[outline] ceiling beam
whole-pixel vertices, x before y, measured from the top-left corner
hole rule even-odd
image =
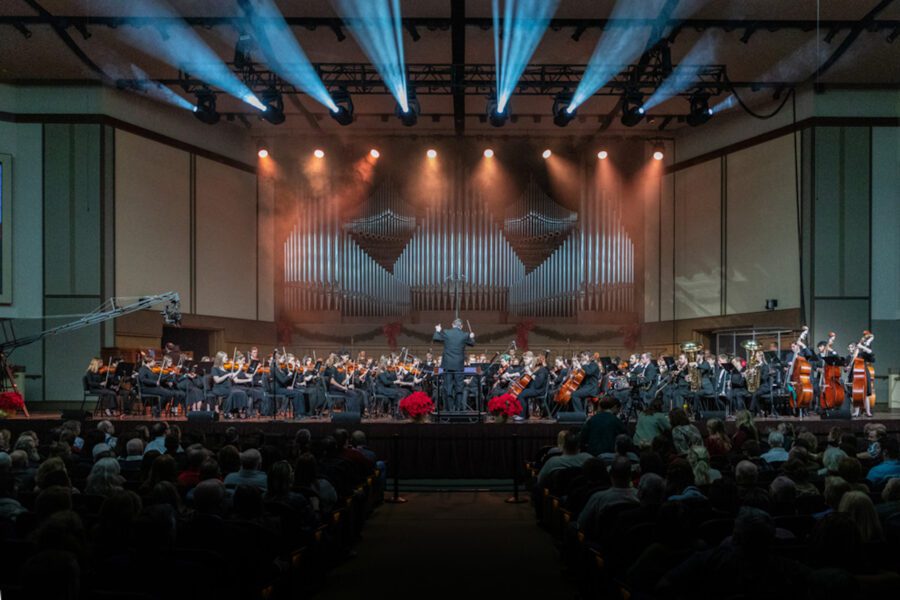
[[[863,17],[850,31],[835,51],[829,57],[816,71],[813,76],[816,80],[827,72],[846,52],[864,30],[868,30],[875,22],[876,17],[885,9],[892,4],[894,0],[881,0],[878,4]]]
[[[465,128],[465,110],[466,106],[465,91],[465,65],[466,61],[465,42],[465,0],[451,0],[451,83],[453,102],[454,124],[455,134],[460,135],[464,134]]]
[[[24,0],[26,4],[38,13],[38,17],[45,20],[47,24],[52,26],[56,34],[71,52],[90,70],[105,80],[109,79],[105,72],[95,63],[88,56],[77,44],[67,31],[67,26],[58,22],[55,17],[44,8],[35,0]],[[89,37],[86,26],[83,25],[73,24],[82,34],[85,38]]]

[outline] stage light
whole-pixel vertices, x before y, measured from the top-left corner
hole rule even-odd
[[[437,151],[433,149],[428,149],[426,153],[427,157],[430,159],[435,159],[437,156]]]
[[[380,157],[380,152],[376,149],[372,148],[369,153],[372,158],[376,159]]]
[[[319,149],[315,149],[313,153],[316,158],[320,159],[324,158],[325,154],[324,150]]]
[[[638,95],[633,96],[627,96],[624,98],[622,112],[621,123],[627,127],[634,127],[641,121],[645,114],[645,110],[642,104],[642,98]]]
[[[606,150],[600,150],[597,154],[598,159],[603,160],[607,159],[608,157],[608,151]]]
[[[250,35],[243,33],[241,33],[236,43],[233,62],[236,69],[242,70],[246,67],[250,66],[252,62],[252,57],[253,41]]]
[[[545,149],[542,154],[542,157],[545,159],[549,159],[552,155],[552,151],[549,149]]]
[[[494,151],[489,148],[484,150],[483,154],[485,158],[492,158],[494,155]]]
[[[496,99],[493,95],[488,101],[486,110],[489,123],[495,127],[501,127],[506,123],[510,115],[510,111],[508,103],[503,110],[499,110]]]
[[[689,126],[695,127],[704,124],[709,121],[713,114],[713,110],[709,107],[709,96],[704,94],[696,94],[690,97],[690,112],[686,120]]]
[[[552,109],[553,121],[556,126],[564,127],[570,123],[576,116],[575,108],[572,104],[573,93],[569,92],[560,92],[554,98]]]
[[[269,154],[269,153],[267,149],[265,148],[260,148],[258,151],[258,157],[262,159],[268,158]]]
[[[329,114],[336,122],[342,126],[347,126],[353,122],[354,107],[350,95],[344,90],[339,90],[331,95],[337,110],[330,110]]]
[[[260,116],[264,120],[274,125],[279,125],[285,121],[283,98],[279,91],[271,89],[262,94],[261,98],[263,105]]]
[[[654,146],[652,155],[653,159],[659,161],[663,160],[664,156],[664,147],[662,143],[658,143],[654,145]]]
[[[216,110],[216,96],[211,92],[202,92],[197,94],[197,103],[193,111],[198,120],[208,125],[212,125],[218,122],[220,118],[219,114]]]
[[[414,89],[410,88],[408,91],[407,105],[405,109],[399,102],[395,108],[395,113],[403,125],[408,127],[413,126],[417,123],[417,119],[420,112],[420,106]]]

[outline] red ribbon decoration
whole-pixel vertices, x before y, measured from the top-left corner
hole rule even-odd
[[[402,323],[398,322],[393,322],[386,324],[382,327],[382,331],[387,339],[389,347],[393,350],[397,348],[397,337],[400,333],[402,329]]]
[[[518,322],[516,325],[516,340],[517,348],[523,350],[528,350],[529,338],[529,333],[535,326],[535,322],[531,319]]]

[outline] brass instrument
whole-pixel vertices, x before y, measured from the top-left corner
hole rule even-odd
[[[746,340],[740,344],[747,354],[747,368],[744,374],[747,386],[747,391],[752,394],[756,392],[759,388],[761,379],[761,369],[760,371],[761,362],[757,360],[757,353],[760,347],[757,340]]]
[[[685,354],[688,360],[688,374],[690,389],[693,393],[699,391],[701,386],[701,378],[696,356],[703,350],[703,346],[693,341],[681,343],[680,348],[681,352]]]

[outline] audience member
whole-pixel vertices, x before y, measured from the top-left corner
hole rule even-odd
[[[234,489],[241,485],[245,485],[257,488],[264,492],[267,487],[267,476],[265,472],[260,469],[262,462],[262,457],[258,450],[251,448],[240,453],[240,461],[241,467],[238,472],[226,474],[224,480],[225,487]]]
[[[619,435],[628,433],[622,421],[618,416],[620,405],[619,401],[613,398],[605,397],[599,402],[599,411],[586,422],[581,432],[582,444],[587,451],[594,456],[615,451],[615,439]]]

